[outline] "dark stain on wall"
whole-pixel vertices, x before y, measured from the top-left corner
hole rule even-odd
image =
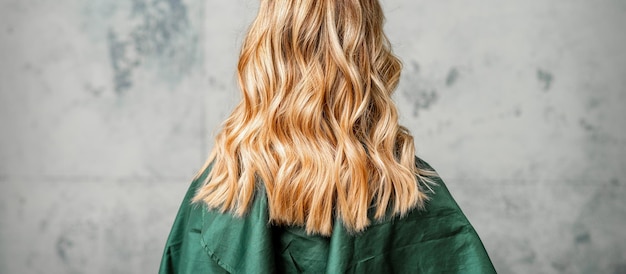
[[[61,261],[65,263],[68,263],[68,250],[72,248],[73,244],[73,242],[68,238],[64,235],[61,235],[57,240],[55,247],[56,252]]]
[[[612,178],[610,182],[612,184],[610,185],[616,186],[620,186],[621,184],[621,183],[618,178]]]
[[[176,56],[179,50],[183,50],[178,42],[189,28],[189,23],[187,15],[187,7],[179,0],[162,0],[152,1],[147,4],[146,1],[138,0],[134,0],[132,15],[141,17],[142,23],[135,27],[130,35],[136,50],[142,55],[155,55],[167,58]]]
[[[579,126],[585,130],[585,131],[589,132],[593,132],[595,129],[595,127],[585,119],[584,118],[580,118],[582,119],[579,119]]]
[[[451,86],[456,82],[459,76],[459,72],[457,68],[453,67],[454,68],[451,68],[447,75],[445,82],[446,86],[450,87]]]
[[[139,64],[139,60],[129,57],[130,45],[128,42],[121,41],[113,31],[109,31],[107,38],[109,46],[109,52],[112,66],[114,73],[114,89],[118,94],[132,87],[131,73]]]
[[[404,83],[401,93],[412,105],[412,116],[417,117],[420,111],[428,109],[435,103],[436,103],[439,97],[437,88],[433,85],[429,85],[427,80],[422,77],[419,73],[420,69],[419,63],[415,60],[411,60],[406,68],[403,72],[401,82]]]
[[[567,267],[564,263],[558,262],[551,262],[551,267],[559,272],[564,273],[566,271]]]
[[[614,266],[613,271],[614,274],[626,274],[626,262],[622,262],[624,263],[619,263]]]
[[[626,245],[626,235],[621,225],[626,218],[625,202],[623,198],[626,194],[626,187],[612,184],[613,178],[605,182],[599,181],[590,181],[586,184],[592,187],[581,187],[580,189],[589,195],[586,202],[581,206],[577,217],[571,225],[572,241],[569,251],[554,258],[552,264],[555,269],[563,273],[573,273],[578,269],[584,269],[586,273],[625,273],[620,271],[626,270],[626,259],[621,255]],[[594,235],[602,235],[598,239],[594,239]]]
[[[48,219],[44,219],[39,222],[39,231],[42,232],[46,231],[49,225],[49,221]]]
[[[98,237],[98,226],[93,222],[86,220],[80,220],[64,224],[56,239],[55,245],[54,246],[56,255],[66,268],[68,273],[90,273],[94,271],[87,271],[88,268],[96,259],[93,252],[97,252],[94,248],[98,248],[96,241]]]
[[[99,97],[105,92],[105,88],[103,87],[96,87],[88,83],[87,83],[83,85],[83,89],[95,97]]]
[[[133,87],[132,72],[140,67],[154,69],[159,73],[159,79],[176,82],[190,71],[193,66],[200,58],[197,57],[198,45],[198,34],[193,29],[189,21],[187,8],[181,0],[157,0],[153,1],[141,0],[133,0],[130,14],[128,31],[122,31],[109,28],[107,38],[111,63],[114,73],[114,85],[116,93],[121,94]]]
[[[591,236],[589,232],[587,231],[584,232],[579,234],[575,236],[575,243],[578,244],[585,244],[591,242]]]
[[[537,78],[543,85],[543,89],[544,91],[548,91],[551,87],[554,77],[552,73],[546,70],[541,69],[537,69]]]
[[[592,110],[597,108],[601,106],[602,102],[603,103],[601,99],[597,97],[592,97],[587,100],[586,108],[589,110]]]
[[[420,110],[428,109],[437,101],[438,97],[437,90],[433,89],[432,90],[422,89],[417,91],[414,96],[413,106],[413,110],[412,114],[414,117],[418,116]]]

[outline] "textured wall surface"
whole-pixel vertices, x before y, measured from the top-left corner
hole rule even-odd
[[[163,246],[184,191],[211,148],[215,130],[239,99],[235,78],[236,57],[246,27],[256,12],[257,0],[218,1],[181,0],[73,1],[0,0],[0,269],[0,273],[156,273]],[[395,50],[405,63],[402,81],[394,97],[401,111],[401,121],[415,136],[418,154],[437,169],[482,238],[499,273],[626,273],[626,54],[626,2],[618,0],[440,1],[410,0],[382,0],[388,17],[386,28]]]

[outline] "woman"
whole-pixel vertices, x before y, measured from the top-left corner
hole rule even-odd
[[[165,248],[159,273],[449,273],[493,273],[493,267],[477,234],[432,168],[415,156],[413,138],[405,127],[398,125],[398,114],[391,97],[399,79],[402,64],[392,53],[383,29],[383,12],[377,0],[261,0],[259,12],[244,41],[238,65],[238,77],[243,99],[224,123],[206,163],[195,177],[179,211]]]

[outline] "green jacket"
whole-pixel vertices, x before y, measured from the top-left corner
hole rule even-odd
[[[429,195],[431,199],[427,202],[425,210],[414,210],[402,219],[397,218],[373,224],[360,234],[351,236],[338,220],[335,225],[331,237],[306,235],[302,227],[280,227],[268,225],[268,207],[263,188],[259,190],[248,214],[243,218],[237,218],[227,213],[223,214],[212,210],[201,204],[189,204],[191,199],[200,183],[208,174],[212,166],[210,164],[200,177],[192,182],[176,217],[164,250],[159,273],[321,273],[496,273],[478,235],[440,179],[435,179],[438,184]],[[416,157],[417,166],[432,169],[427,163]]]

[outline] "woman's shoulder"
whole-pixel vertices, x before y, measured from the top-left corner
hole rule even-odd
[[[449,191],[441,176],[428,176],[430,183],[424,189],[428,197],[423,208],[416,208],[404,216],[400,216],[377,222],[372,225],[362,233],[349,240],[349,245],[357,246],[354,261],[359,262],[352,266],[355,270],[376,268],[384,272],[385,263],[394,268],[398,267],[409,272],[430,273],[453,272],[476,273],[496,273],[477,233]],[[430,171],[436,171],[426,161],[416,156],[416,167]]]
[[[427,171],[427,175],[423,175],[422,178],[418,178],[417,181],[420,185],[421,190],[424,191],[427,197],[423,208],[417,208],[411,212],[412,215],[425,216],[462,215],[465,217],[462,211],[450,192],[442,177],[428,162],[417,156],[415,156],[415,163],[417,168]]]

